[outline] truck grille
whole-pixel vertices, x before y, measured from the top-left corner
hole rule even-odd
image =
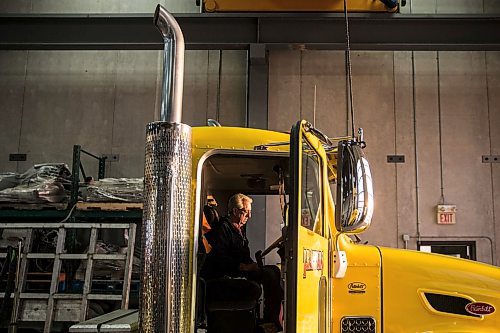
[[[376,326],[375,319],[371,317],[344,317],[341,321],[341,333],[376,333]]]

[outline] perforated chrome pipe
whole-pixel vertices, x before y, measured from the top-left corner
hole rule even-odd
[[[157,122],[148,124],[147,131],[145,178],[145,199],[143,211],[142,240],[143,259],[141,287],[140,320],[141,332],[159,333],[164,332],[188,332],[191,308],[189,251],[191,247],[189,219],[191,215],[191,128],[183,124],[172,124],[164,122]]]
[[[190,234],[191,201],[191,127],[181,123],[181,101],[178,101],[178,110],[167,117],[166,121],[153,122],[147,125],[146,142],[146,155],[144,181],[145,185],[142,230],[142,269],[139,314],[139,327],[141,333],[188,333],[190,328],[192,301],[191,293],[192,283],[190,272],[190,250],[192,246]],[[180,82],[175,77],[183,75],[183,70],[164,69],[162,103],[162,113],[175,96],[179,95],[175,84],[171,87],[166,81]],[[175,29],[171,28],[169,20],[174,18],[159,5],[155,17],[155,23],[162,25],[161,31],[165,41],[165,53],[170,47]],[[175,62],[175,57],[164,62],[165,67]],[[163,21],[162,17],[170,17]],[[166,75],[174,72],[174,76]],[[182,88],[179,96],[182,98]]]

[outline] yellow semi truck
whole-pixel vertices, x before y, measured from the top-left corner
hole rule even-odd
[[[267,205],[277,207],[274,215],[268,212],[259,220],[248,222],[258,225],[269,245],[262,253],[271,256],[275,247],[281,247],[284,251],[278,262],[285,295],[283,302],[283,333],[330,332],[399,332],[475,332],[487,333],[500,332],[500,269],[490,265],[439,255],[360,244],[351,236],[362,232],[370,226],[375,201],[369,165],[363,153],[363,137],[330,139],[306,121],[298,121],[288,133],[254,129],[213,126],[191,128],[181,122],[183,55],[182,34],[174,18],[159,5],[154,20],[165,40],[165,72],[162,120],[148,125],[146,146],[145,197],[142,237],[143,260],[139,318],[141,332],[263,332],[258,322],[260,289],[252,297],[248,291],[256,286],[243,279],[220,279],[216,281],[206,281],[200,277],[204,256],[200,241],[207,195],[214,196],[220,204],[219,213],[224,213],[224,204],[231,195],[241,192],[254,197],[264,198]]]

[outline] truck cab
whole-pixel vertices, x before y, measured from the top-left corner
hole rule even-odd
[[[342,218],[350,224],[345,226],[355,233],[368,227],[373,209],[373,194],[368,164],[357,141],[339,140],[344,160],[342,189],[337,186],[337,168],[338,146],[307,122],[302,120],[296,124],[290,134],[252,129],[215,127],[193,128],[193,171],[196,170],[196,204],[194,216],[195,239],[201,237],[204,206],[208,195],[217,198],[219,214],[225,214],[224,204],[232,194],[241,193],[251,196],[270,208],[257,217],[255,212],[264,209],[254,202],[254,216],[248,223],[249,242],[253,243],[252,235],[265,239],[264,264],[276,264],[281,270],[282,284],[285,292],[283,326],[286,332],[328,332],[339,329],[340,322],[334,325],[331,321],[333,308],[332,299],[336,297],[332,282],[334,278],[345,275],[347,268],[346,252],[339,248],[339,244],[352,242],[348,237],[342,238],[335,225],[336,218],[333,194],[337,194],[344,203]],[[365,305],[370,298],[372,307],[353,321],[360,327],[375,327],[380,324],[380,307],[372,305],[380,302],[379,278],[380,272],[380,256],[375,247],[366,246],[363,250],[364,266],[371,274],[350,282]],[[196,304],[198,311],[207,311],[209,333],[212,310]],[[354,179],[353,170],[365,173],[360,179]],[[203,263],[196,262],[196,270],[202,270]],[[197,301],[213,302],[198,295]],[[285,251],[278,257],[274,248]],[[194,285],[199,285],[201,278],[197,275]],[[226,315],[231,318],[231,309],[227,308]],[[192,251],[198,253],[202,252],[199,247]],[[236,296],[232,303],[239,303]],[[202,288],[199,293],[208,292]]]

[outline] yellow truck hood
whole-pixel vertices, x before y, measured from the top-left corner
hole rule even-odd
[[[486,333],[500,332],[500,268],[472,261],[434,254],[403,250],[384,248],[379,248],[382,257],[383,311],[384,333],[399,332],[424,332],[428,333],[447,332],[478,332]],[[495,309],[494,313],[481,315],[473,315],[463,309],[468,303],[485,303],[477,305],[488,311]]]

